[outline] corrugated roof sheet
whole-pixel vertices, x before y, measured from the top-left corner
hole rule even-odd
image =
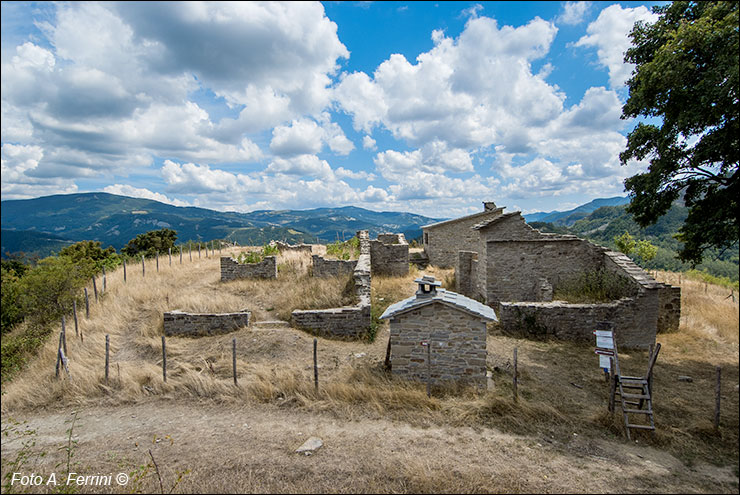
[[[385,319],[435,302],[439,302],[456,308],[489,321],[498,321],[494,311],[492,308],[460,294],[442,289],[437,289],[435,296],[429,297],[418,297],[414,296],[398,302],[388,307],[380,318]]]

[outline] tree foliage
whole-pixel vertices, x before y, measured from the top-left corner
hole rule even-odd
[[[91,261],[98,271],[104,266],[107,268],[113,268],[119,264],[119,259],[114,248],[110,246],[104,250],[101,247],[101,241],[81,241],[64,248],[59,252],[59,256],[67,257],[72,261],[76,263],[85,260]]]
[[[151,231],[138,235],[129,241],[126,246],[121,249],[122,253],[129,256],[139,256],[143,255],[148,257],[156,255],[157,253],[164,254],[168,252],[168,249],[174,248],[175,242],[177,239],[177,232],[167,228],[160,229],[162,230]]]
[[[619,155],[623,164],[632,159],[649,159],[649,171],[629,178],[624,182],[632,200],[628,210],[642,227],[652,224],[668,211],[674,201],[682,195],[689,213],[677,236],[683,244],[678,254],[681,260],[699,264],[707,248],[725,249],[737,244],[739,232],[738,213],[738,168],[740,149],[738,142],[740,107],[738,97],[738,2],[678,2],[652,9],[661,16],[653,25],[638,21],[630,35],[633,46],[626,52],[625,61],[637,65],[628,83],[629,97],[623,108],[622,118],[641,116],[658,119],[660,123],[639,123],[628,136],[627,149]]]

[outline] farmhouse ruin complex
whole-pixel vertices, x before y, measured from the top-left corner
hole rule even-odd
[[[626,348],[647,348],[654,343],[657,332],[677,329],[680,317],[680,288],[658,282],[624,255],[571,235],[543,233],[527,225],[520,211],[507,213],[492,202],[484,202],[484,211],[469,216],[423,226],[423,245],[431,264],[443,267],[455,267],[456,291],[483,302],[496,310],[502,331],[530,335],[547,335],[570,340],[591,340],[596,321],[611,321],[619,346]],[[583,273],[602,269],[623,276],[629,283],[629,296],[613,302],[597,304],[570,304],[553,300],[553,293],[560,284]]]
[[[434,380],[458,380],[480,385],[485,384],[486,324],[495,320],[504,333],[533,337],[548,336],[566,340],[592,341],[596,325],[607,321],[613,330],[620,348],[646,348],[655,343],[656,332],[677,329],[680,316],[680,288],[657,282],[626,256],[574,236],[543,233],[527,225],[520,211],[506,213],[492,202],[485,202],[483,211],[467,216],[423,226],[423,247],[430,265],[455,268],[455,292],[440,288],[440,283],[430,277],[417,278],[419,288],[415,296],[392,304],[380,318],[390,320],[391,367],[394,373],[418,379],[430,372]],[[358,260],[335,260],[312,255],[312,277],[351,275],[357,302],[354,306],[316,310],[294,310],[290,324],[321,336],[360,339],[371,331],[371,275],[403,276],[409,273],[409,246],[403,234],[381,234],[372,241],[367,231],[358,231],[360,254]],[[561,285],[585,273],[600,271],[624,278],[627,289],[622,299],[598,304],[572,304],[552,299]],[[165,333],[169,335],[211,335],[230,331],[251,324],[249,311],[219,315],[189,314],[177,311],[164,314]],[[221,281],[243,278],[278,278],[277,257],[268,256],[258,263],[241,264],[229,257],[221,257]],[[311,246],[276,243],[280,249],[311,253]],[[425,361],[435,363],[434,372],[423,371]]]

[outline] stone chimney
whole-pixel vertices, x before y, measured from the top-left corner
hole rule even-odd
[[[492,202],[483,202],[484,207],[484,211],[492,211],[496,209],[496,207],[495,203],[491,201]]]
[[[419,288],[416,292],[417,299],[424,298],[430,298],[437,295],[436,287],[441,287],[441,283],[437,281],[433,276],[425,275],[421,278],[414,281],[419,284]]]

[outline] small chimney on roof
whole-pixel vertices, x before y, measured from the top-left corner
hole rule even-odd
[[[484,207],[484,211],[492,211],[496,209],[496,206],[494,202],[490,201],[491,202],[483,202]]]
[[[442,287],[440,282],[436,281],[435,277],[425,275],[421,278],[414,281],[420,285],[416,293],[416,298],[429,298],[437,295],[436,287]]]

